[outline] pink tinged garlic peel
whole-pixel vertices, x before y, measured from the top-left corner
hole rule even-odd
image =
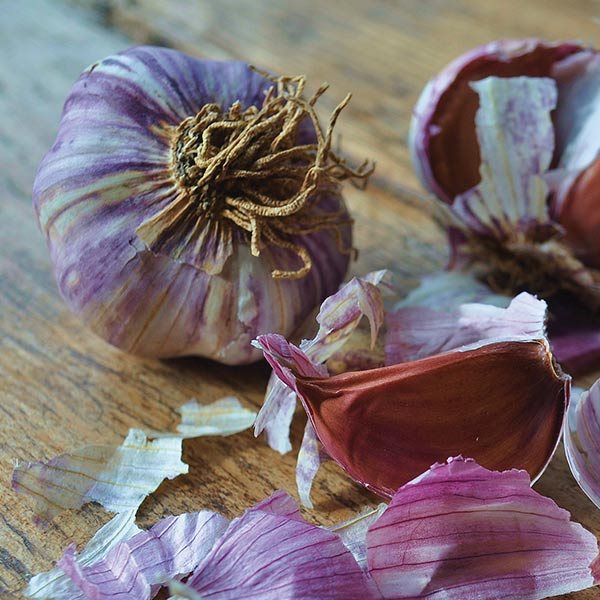
[[[472,460],[459,457],[434,466],[396,492],[386,510],[369,529],[367,536],[368,569],[383,598],[425,598],[457,600],[510,598],[516,600],[534,600],[584,589],[595,584],[591,566],[598,553],[598,543],[594,536],[578,524],[569,521],[569,513],[531,489],[528,473],[516,470],[498,472],[485,469]]]
[[[417,287],[413,288],[404,298],[393,305],[391,312],[408,307],[421,307],[449,311],[459,308],[462,304],[477,303],[506,308],[510,302],[511,298],[505,295],[495,293],[486,285],[478,280],[471,274],[458,271],[439,271],[425,275],[421,278]]]
[[[168,48],[138,47],[104,59],[87,69],[73,87],[65,104],[57,138],[39,168],[33,190],[34,207],[49,247],[59,289],[70,308],[103,339],[127,351],[146,356],[202,355],[230,364],[251,363],[260,355],[249,343],[260,332],[274,330],[290,334],[322,299],[334,292],[346,272],[351,244],[351,222],[336,181],[321,181],[322,170],[308,184],[310,193],[304,210],[269,221],[275,208],[261,206],[265,180],[250,173],[258,163],[240,165],[249,155],[235,156],[221,169],[212,164],[198,175],[187,139],[199,139],[194,123],[203,130],[211,120],[228,119],[249,128],[254,114],[264,108],[267,90],[277,85],[241,62],[199,60]],[[316,133],[308,118],[293,126],[295,112],[282,109],[301,148],[315,146]],[[237,192],[226,192],[231,169],[242,176],[255,214],[250,220]],[[224,193],[213,204],[194,187],[195,177],[205,176]],[[294,78],[281,93],[294,95],[304,84]],[[264,217],[267,221],[250,236],[247,227]],[[303,277],[277,278],[272,273],[297,273],[302,267]],[[324,145],[316,161],[330,160]],[[293,164],[279,161],[277,169],[295,168]],[[353,177],[344,166],[341,178]],[[212,209],[222,211],[212,219]],[[367,172],[359,169],[359,179]]]
[[[141,531],[135,523],[135,509],[117,514],[107,523],[97,531],[81,553],[76,558],[81,569],[98,563],[116,546],[121,542],[133,537]],[[56,600],[79,600],[84,598],[83,593],[63,570],[57,566],[49,571],[35,575],[30,580],[24,592],[25,597],[39,599],[52,598]]]
[[[543,472],[558,444],[570,388],[570,378],[557,371],[546,340],[508,341],[484,343],[414,361],[366,371],[350,372],[328,377],[318,373],[302,353],[279,335],[259,336],[258,341],[277,376],[296,391],[325,450],[353,479],[385,497],[391,497],[396,489],[445,456],[464,453],[491,469],[521,468],[527,470],[534,480]]]
[[[369,273],[362,277],[354,278],[334,294],[324,301],[316,318],[319,330],[313,339],[303,341],[300,347],[314,364],[323,364],[335,354],[341,352],[365,316],[370,326],[370,342],[372,346],[383,323],[384,317],[384,305],[383,294],[392,290],[391,274],[386,269]],[[269,381],[264,401],[256,420],[254,429],[256,437],[265,430],[269,445],[282,454],[291,450],[289,438],[290,427],[296,405],[296,397],[294,391],[273,375]],[[322,372],[326,373],[326,367],[321,366]]]
[[[572,473],[581,488],[596,506],[600,508],[600,379],[588,390],[575,394],[569,407],[564,430],[564,442],[567,459]]]
[[[438,310],[422,305],[405,306],[390,313],[388,317],[388,327],[386,339],[386,364],[394,364],[422,358],[478,342],[485,339],[540,339],[545,335],[546,303],[524,292],[513,298],[507,308],[478,303],[465,303],[452,310]]]
[[[209,552],[228,527],[229,521],[220,515],[209,511],[187,513],[174,517],[166,517],[147,531],[143,531],[113,547],[104,558],[90,566],[82,565],[73,545],[68,548],[57,564],[88,598],[109,598],[113,600],[126,600],[131,597],[140,600],[148,600],[156,595],[161,586],[171,579],[189,574]]]
[[[114,600],[133,596],[141,599],[153,597],[166,585],[181,598],[275,598],[396,599],[403,598],[494,599],[500,597],[531,600],[582,589],[594,585],[598,548],[594,536],[569,520],[569,514],[530,488],[529,476],[523,471],[492,472],[479,466],[473,460],[457,457],[433,466],[395,492],[390,504],[366,510],[350,520],[327,528],[318,527],[303,520],[295,502],[285,492],[277,492],[230,522],[214,512],[203,511],[164,518],[146,532],[127,529],[128,538],[114,534],[120,514],[100,531],[111,529],[114,542],[106,553],[93,562],[83,560],[95,540],[78,556],[71,545],[59,563],[69,584],[76,586],[72,598],[79,598],[76,588],[83,589],[90,597]]]
[[[376,597],[368,576],[364,573],[338,535],[328,530],[308,523],[299,516],[290,516],[272,511],[266,512],[259,507],[249,510],[234,521],[185,583],[203,598],[217,597],[223,599],[244,597],[279,600],[286,598],[342,598],[364,600]]]
[[[513,144],[507,154],[525,175],[533,176],[542,172],[550,186],[543,199],[551,210],[551,219],[542,217],[541,208],[532,213],[531,206],[517,206],[520,198],[531,204],[530,191],[524,189],[512,203],[521,219],[530,218],[541,226],[550,219],[564,227],[565,239],[584,264],[597,268],[597,238],[596,199],[597,160],[600,149],[598,130],[600,126],[599,92],[600,74],[600,55],[597,51],[566,43],[549,44],[534,40],[505,40],[482,46],[462,56],[444,70],[424,91],[415,111],[413,122],[413,158],[418,171],[431,175],[422,177],[423,184],[443,201],[456,204],[455,199],[478,185],[485,205],[495,202],[482,188],[486,173],[484,169],[487,162],[492,173],[487,177],[499,188],[502,181],[503,163],[493,164],[502,132],[529,140],[529,144]],[[536,78],[548,78],[556,87],[557,99],[549,135],[548,124],[541,121],[549,117],[547,108],[533,101],[536,93],[519,97],[501,90],[492,96],[494,103],[507,103],[507,115],[494,123],[485,119],[484,102],[480,87],[490,80],[527,80],[534,84]],[[471,152],[457,153],[454,139],[470,139]],[[483,124],[487,125],[488,135],[496,133],[494,143],[486,150]],[[436,170],[445,175],[448,184],[440,184],[431,174]],[[513,175],[512,180],[519,187],[519,177]],[[456,165],[457,155],[464,165]],[[552,163],[546,157],[554,152]],[[531,160],[538,160],[540,165],[532,165]],[[504,211],[511,206],[505,200]],[[454,107],[463,107],[461,111],[454,112]],[[443,126],[429,124],[439,121]],[[435,130],[434,136],[426,133]],[[424,141],[420,148],[418,140]]]

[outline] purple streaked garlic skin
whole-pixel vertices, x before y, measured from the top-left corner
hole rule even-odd
[[[455,196],[468,190],[478,182],[480,158],[475,131],[475,114],[478,107],[478,96],[470,87],[470,83],[490,76],[505,77],[527,76],[532,77],[549,76],[553,64],[581,50],[581,45],[573,43],[548,43],[533,38],[520,40],[499,40],[474,48],[453,61],[427,83],[414,108],[409,137],[409,146],[414,167],[423,186],[444,202],[451,203]]]
[[[149,357],[203,356],[228,364],[249,363],[260,359],[260,352],[249,344],[254,337],[270,330],[289,335],[315,306],[336,290],[347,270],[351,240],[351,221],[337,185],[316,190],[311,199],[307,217],[336,220],[334,227],[286,237],[287,249],[268,242],[261,244],[259,257],[251,253],[249,233],[221,220],[199,219],[194,207],[179,211],[177,205],[180,183],[176,180],[173,138],[182,122],[213,102],[225,112],[239,102],[241,112],[255,105],[259,110],[274,83],[242,62],[199,60],[173,50],[154,47],[137,47],[107,58],[87,68],[75,84],[66,100],[56,141],[39,167],[33,190],[34,209],[48,245],[60,293],[72,311],[104,340],[128,352]],[[272,271],[294,272],[302,264],[290,245],[302,246],[313,267],[302,277],[273,278]],[[305,118],[296,129],[296,144],[315,144],[314,126]],[[159,239],[154,227],[158,218],[166,218],[172,233]]]
[[[460,456],[435,464],[395,492],[390,504],[367,509],[352,519],[326,528],[306,522],[292,497],[280,490],[232,520],[209,510],[164,517],[146,531],[136,528],[133,512],[119,514],[98,531],[79,555],[72,543],[52,571],[33,576],[26,592],[28,597],[73,600],[87,598],[148,600],[169,590],[173,598],[236,600],[241,597],[265,600],[307,599],[352,600],[391,600],[429,598],[453,600],[495,600],[499,598],[534,600],[595,586],[598,545],[594,535],[570,519],[569,513],[532,489],[524,471],[490,471]]]

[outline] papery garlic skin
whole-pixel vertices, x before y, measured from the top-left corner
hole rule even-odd
[[[71,309],[102,338],[122,349],[142,356],[167,357],[199,354],[231,365],[256,361],[261,354],[249,344],[260,333],[274,330],[289,335],[321,300],[335,291],[345,274],[350,256],[339,249],[351,247],[351,224],[338,188],[318,193],[312,209],[318,215],[339,214],[338,232],[326,228],[290,240],[305,247],[313,263],[309,273],[300,279],[273,279],[273,269],[297,269],[298,257],[288,250],[266,244],[258,257],[252,255],[246,237],[234,234],[230,247],[219,247],[218,235],[208,229],[201,241],[203,261],[200,267],[184,255],[177,257],[178,238],[172,241],[173,250],[154,252],[139,238],[138,227],[174,201],[177,191],[172,173],[171,138],[173,129],[208,103],[216,103],[226,110],[238,100],[243,108],[261,105],[272,83],[243,63],[199,60],[165,48],[136,47],[88,67],[74,86],[66,101],[56,142],[39,167],[33,191],[34,207],[49,247],[60,292]],[[297,143],[313,143],[315,134],[309,123],[301,123]]]

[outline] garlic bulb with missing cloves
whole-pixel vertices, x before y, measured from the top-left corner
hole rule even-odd
[[[346,271],[351,250],[351,221],[340,193],[340,181],[351,177],[364,182],[368,173],[366,165],[354,172],[331,150],[331,131],[346,100],[334,112],[325,132],[319,124],[313,106],[325,87],[308,100],[303,98],[304,78],[274,78],[260,74],[243,63],[199,60],[165,48],[139,47],[105,59],[86,69],[74,86],[66,101],[56,142],[40,165],[33,191],[34,206],[49,247],[60,291],[70,307],[103,339],[129,352],[149,356],[203,355],[232,365],[250,362],[260,358],[249,342],[258,334],[274,330],[289,335],[321,300],[336,290]]]
[[[550,303],[549,334],[556,356],[570,371],[586,369],[600,361],[600,189],[597,184],[600,165],[600,52],[571,43],[549,43],[532,40],[502,40],[479,47],[457,59],[429,82],[415,107],[410,139],[413,161],[423,184],[448,206],[448,230],[453,253],[452,268],[468,271],[499,292],[513,295],[522,290],[538,294]]]

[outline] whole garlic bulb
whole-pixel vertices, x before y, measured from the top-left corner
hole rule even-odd
[[[69,307],[102,338],[128,352],[157,358],[199,354],[229,364],[249,363],[261,357],[249,342],[259,334],[273,330],[289,335],[315,306],[336,289],[346,273],[351,246],[351,221],[341,195],[339,181],[349,177],[366,178],[366,167],[353,172],[331,150],[331,130],[344,103],[333,113],[326,133],[320,127],[312,106],[325,87],[308,100],[303,99],[304,78],[268,78],[243,63],[199,60],[173,50],[155,47],[136,47],[91,65],[74,85],[66,101],[56,141],[39,168],[33,190],[34,207],[49,247],[59,288]]]

